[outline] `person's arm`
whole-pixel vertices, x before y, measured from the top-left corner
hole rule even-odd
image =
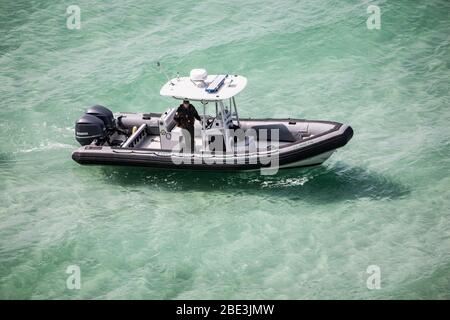
[[[193,110],[193,112],[195,119],[196,119],[201,122],[201,119],[197,111],[194,106],[192,106]]]
[[[179,113],[180,107],[178,107],[177,111],[174,116],[174,118],[173,118],[176,124],[179,125],[180,121],[180,117]]]

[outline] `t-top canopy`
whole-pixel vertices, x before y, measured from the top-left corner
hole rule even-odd
[[[193,80],[189,77],[183,77],[175,78],[169,81],[161,88],[160,93],[163,96],[169,96],[178,99],[185,99],[197,101],[215,101],[229,99],[236,95],[246,87],[247,81],[245,77],[238,75],[207,75],[204,81],[200,80]]]

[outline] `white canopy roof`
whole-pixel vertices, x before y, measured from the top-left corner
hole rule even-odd
[[[246,87],[247,81],[245,77],[238,75],[228,75],[226,78],[224,83],[217,92],[211,93],[207,92],[206,88],[216,77],[216,75],[208,75],[203,85],[192,81],[190,77],[183,77],[175,78],[169,81],[161,88],[160,93],[163,96],[169,96],[178,99],[185,99],[197,101],[215,101],[228,99],[236,95]]]

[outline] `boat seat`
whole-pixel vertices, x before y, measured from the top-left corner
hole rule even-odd
[[[285,125],[281,124],[269,124],[265,125],[257,125],[250,128],[254,129],[256,131],[258,140],[260,135],[260,130],[263,129],[267,130],[267,140],[272,140],[271,137],[271,130],[274,129],[278,129],[279,135],[279,141],[282,142],[293,142],[297,141],[297,140]]]

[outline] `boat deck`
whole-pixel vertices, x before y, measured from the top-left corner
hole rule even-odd
[[[160,139],[160,135],[149,135],[141,142],[136,147],[136,148],[143,149],[161,149]],[[201,137],[195,137],[195,149],[199,151],[202,147],[202,141]],[[278,146],[282,146],[288,144],[290,142],[286,142],[280,141]]]

